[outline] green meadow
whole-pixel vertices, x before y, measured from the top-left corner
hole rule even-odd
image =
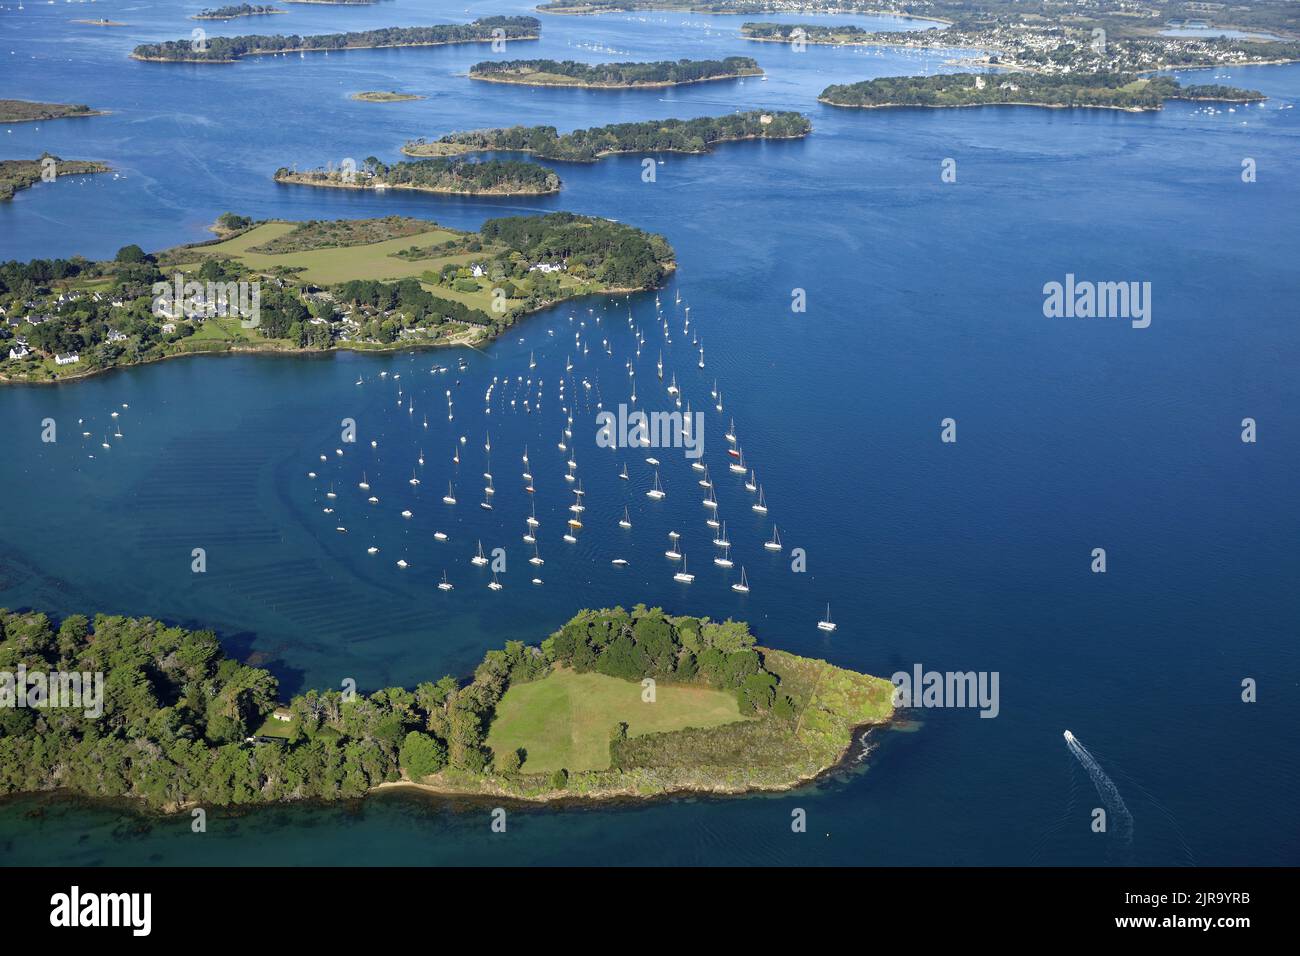
[[[522,769],[527,773],[551,772],[561,768],[571,771],[604,770],[610,766],[609,742],[620,721],[628,724],[629,737],[692,728],[706,729],[742,720],[735,694],[698,686],[658,684],[654,703],[643,702],[641,684],[600,674],[558,670],[541,680],[511,686],[499,704],[486,744],[497,754],[521,748],[527,752]]]

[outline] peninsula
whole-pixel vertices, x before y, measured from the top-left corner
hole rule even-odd
[[[48,103],[11,99],[0,99],[0,123],[43,121],[63,118],[88,117],[106,115],[103,111],[95,110],[84,104],[68,104]]]
[[[493,160],[475,161],[452,158],[429,158],[387,165],[371,158],[359,169],[341,169],[327,168],[298,172],[282,167],[274,175],[275,182],[322,187],[379,190],[397,189],[456,195],[531,196],[554,194],[561,189],[561,181],[555,171],[536,164],[517,160]]]
[[[500,152],[525,152],[546,160],[589,163],[616,154],[668,152],[698,154],[709,152],[719,143],[761,139],[788,139],[806,137],[812,130],[812,123],[800,113],[752,111],[689,120],[671,119],[615,124],[561,134],[552,126],[514,127],[451,133],[431,142],[419,138],[403,145],[402,153],[413,156],[445,156],[487,151]]]
[[[745,623],[676,616],[640,605],[630,609],[584,610],[537,646],[514,641],[487,653],[468,681],[449,676],[411,688],[389,687],[367,694],[309,690],[280,705],[277,680],[268,671],[227,659],[212,631],[191,631],[146,618],[69,616],[55,626],[45,614],[0,612],[0,742],[0,794],[61,790],[92,797],[136,799],[149,809],[172,813],[193,805],[228,806],[358,798],[379,789],[411,785],[434,793],[537,801],[645,797],[683,792],[734,793],[791,789],[833,768],[851,748],[858,729],[887,722],[894,712],[890,682],[758,645]],[[75,699],[71,682],[45,688],[46,673],[77,674]]]
[[[79,258],[0,263],[0,383],[51,383],[180,356],[237,352],[311,354],[334,349],[375,351],[487,343],[526,315],[575,297],[599,294],[625,294],[659,287],[675,266],[673,249],[662,236],[600,218],[561,213],[488,219],[477,232],[457,231],[425,219],[397,218],[256,223],[229,212],[216,223],[218,239],[151,254],[134,245],[123,247],[113,260],[94,262]]]
[[[827,86],[818,101],[834,106],[864,108],[907,107],[967,107],[991,105],[1013,105],[1061,108],[1101,108],[1135,111],[1160,110],[1165,100],[1178,99],[1245,103],[1265,100],[1261,92],[1220,85],[1183,85],[1169,77],[1141,77],[1130,74],[1084,74],[1054,75],[1014,73],[1006,74],[944,74],[925,77],[885,77],[853,84]]]
[[[469,71],[470,78],[485,81],[536,86],[559,86],[606,89],[657,88],[762,75],[763,71],[752,58],[732,56],[721,60],[691,60],[589,64],[570,61],[542,60],[487,61],[476,64]]]
[[[138,45],[131,54],[133,59],[159,62],[232,63],[244,57],[288,53],[433,46],[473,43],[489,43],[498,38],[508,40],[533,40],[539,37],[540,22],[535,18],[526,16],[495,16],[476,19],[468,24],[439,25],[426,27],[393,27],[364,31],[310,36],[252,35],[229,37],[209,37],[202,41],[186,39]]]
[[[44,154],[36,160],[0,160],[0,202],[12,199],[16,192],[29,187],[46,178],[102,173],[111,171],[111,167],[100,162],[72,160],[65,160],[50,154]]]
[[[546,0],[536,9],[548,14],[589,14],[683,9],[694,13],[759,15],[768,13],[867,14],[938,21],[946,28],[870,32],[857,27],[810,23],[746,23],[741,35],[756,41],[914,47],[942,51],[973,50],[969,63],[1048,73],[1140,72],[1300,61],[1300,4],[1268,0],[1247,4],[1206,4],[1191,0],[1148,0],[1139,13],[1128,0],[1090,0],[1089,4],[1064,6],[1057,0],[928,0],[922,5],[909,0]],[[1204,29],[1185,33],[1177,28],[1196,23]]]

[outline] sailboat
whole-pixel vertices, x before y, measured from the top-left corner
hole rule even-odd
[[[727,537],[725,522],[723,522],[721,530],[718,535],[714,538],[713,543],[719,547],[729,547],[730,543]]]
[[[536,544],[534,540],[534,555],[528,559],[530,564],[537,566],[544,564],[544,559],[541,558]]]
[[[763,492],[761,484],[759,487],[759,500],[751,506],[754,511],[761,514],[766,514],[768,510]]]
[[[757,488],[754,470],[751,468],[748,478],[745,481],[745,489],[753,493]]]
[[[740,593],[749,593],[750,588],[749,587],[744,567],[742,565],[741,574],[741,578],[739,583],[734,583],[731,585],[731,589]]]
[[[663,374],[663,354],[661,349],[660,356],[658,360],[657,367],[657,373],[658,377],[662,382]]]
[[[442,499],[444,503],[451,505],[456,505],[456,500],[451,482],[449,480],[448,487],[448,492]]]
[[[673,577],[675,581],[682,583],[691,583],[694,579],[694,575],[686,571],[686,562],[683,554],[681,557],[682,562],[681,569],[675,573]]]
[[[359,482],[358,487],[362,490],[370,490],[370,485],[366,478],[364,470],[361,482]]]
[[[656,468],[654,480],[654,487],[646,492],[647,496],[657,500],[664,498],[666,493],[663,490],[660,482],[658,470]]]
[[[702,347],[700,347],[699,352],[698,368],[702,369],[705,367],[704,356],[704,351]]]
[[[444,570],[443,578],[437,585],[438,589],[446,591],[452,590],[454,586],[449,582],[446,571]]]
[[[453,462],[455,465],[459,465],[460,461],[458,450],[458,446],[454,446]]]
[[[825,618],[817,623],[817,627],[822,630],[830,632],[835,630],[837,625],[832,621],[828,602],[827,606]]]
[[[743,457],[743,451],[729,450],[728,454],[734,454],[737,460],[729,463],[729,470],[733,473],[744,475],[748,470]]]
[[[335,499],[337,496],[336,492],[333,489],[333,485],[331,482],[330,490],[326,492],[326,497],[330,499]]]
[[[724,436],[727,441],[732,444],[735,444],[737,440],[735,430],[734,417],[730,422],[728,429]]]
[[[618,477],[623,480],[629,480],[629,476],[627,470],[627,466],[625,462]]]
[[[481,566],[487,564],[488,560],[484,553],[483,547],[480,539],[477,545],[477,554],[471,559],[473,564],[477,566]]]
[[[535,501],[532,505],[532,510],[530,514],[526,519],[526,523],[532,528],[538,527],[539,523],[535,516]]]
[[[619,526],[625,529],[631,528],[630,518],[627,507],[625,506],[623,518],[618,522]]]
[[[669,385],[667,391],[670,396],[677,396],[680,392],[675,380],[675,373],[673,373],[670,384]]]
[[[532,532],[532,527],[527,524],[522,540],[526,543],[535,543],[535,537]]]
[[[681,536],[677,532],[673,531],[669,533],[671,543],[669,549],[665,552],[665,556],[671,560],[677,560],[682,557],[681,553],[677,551],[676,546],[677,539]]]
[[[701,502],[705,507],[711,509],[716,510],[718,506],[715,494],[711,487],[708,491],[708,497]]]
[[[534,357],[534,353],[530,351],[529,370],[534,369],[536,366],[535,358]]]
[[[771,540],[764,543],[764,548],[773,551],[782,551],[782,546],[777,528],[774,524],[773,531],[773,535]]]
[[[503,586],[499,581],[495,570],[493,573],[493,579],[488,586],[490,590],[497,591],[501,590]]]
[[[420,483],[420,479],[416,476],[414,468],[413,470],[412,477],[408,481],[409,484],[413,486],[418,486]]]

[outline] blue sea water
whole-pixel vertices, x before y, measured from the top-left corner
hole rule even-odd
[[[474,83],[462,74],[490,50],[458,47],[250,59],[227,67],[137,63],[125,57],[135,43],[188,36],[201,3],[102,2],[0,9],[3,96],[90,104],[113,115],[6,128],[2,155],[105,159],[120,173],[34,186],[0,208],[0,258],[109,254],[130,241],[155,249],[203,239],[219,212],[293,219],[409,214],[471,229],[491,215],[561,209],[603,215],[666,234],[681,267],[661,294],[572,303],[533,317],[483,352],[180,359],[61,386],[0,389],[0,606],[149,615],[216,629],[232,653],[265,661],[289,692],[354,679],[365,689],[464,672],[505,639],[539,640],[581,606],[648,603],[680,612],[747,619],[764,643],[885,676],[899,670],[998,671],[1001,711],[917,710],[906,728],[875,733],[865,762],[789,795],[516,811],[507,836],[490,834],[486,808],[406,795],[376,796],[357,806],[278,808],[212,819],[208,833],[108,807],[30,797],[0,804],[0,859],[12,863],[1296,864],[1296,641],[1298,395],[1296,112],[1300,65],[1188,73],[1265,91],[1267,103],[1233,110],[1177,102],[1154,114],[1024,109],[843,111],[815,103],[828,83],[949,69],[956,52],[781,47],[738,39],[739,18],[666,13],[543,19],[543,40],[512,45],[505,56],[603,60],[755,55],[771,78],[648,91],[535,90]],[[807,112],[816,130],[806,141],[732,144],[703,157],[663,156],[653,183],[641,182],[641,156],[560,168],[564,192],[527,203],[309,190],[271,183],[273,169],[376,155],[390,161],[407,138],[519,122],[571,127],[762,107]],[[714,556],[697,477],[679,451],[658,453],[668,498],[652,503],[645,455],[597,448],[595,412],[628,400],[628,360],[643,404],[668,408],[654,369],[659,353],[706,424],[706,457],[750,595],[735,594]],[[521,0],[471,3],[454,11],[401,0],[365,8],[291,6],[289,15],[204,25],[210,33],[327,32],[528,10]],[[1066,277],[1152,283],[1152,324],[1043,317],[1042,285]],[[1131,845],[1088,830],[1097,794],[1061,737],[1069,727],[1113,778],[1135,819]],[[563,407],[574,410],[572,448],[587,495],[578,545],[559,540],[572,496],[564,480]],[[764,519],[726,463],[724,428],[732,418],[772,510]],[[543,568],[527,565],[520,455],[529,447]],[[476,541],[508,552],[504,591],[493,593],[470,560]],[[696,582],[680,586],[661,552],[677,529]],[[428,99],[384,106],[348,100],[359,89],[406,89]],[[496,508],[478,509],[489,433]],[[686,307],[707,356],[703,371],[683,327]],[[831,636],[814,628],[828,601],[840,628]],[[339,444],[341,419],[358,421],[359,445]],[[106,29],[68,22],[102,15],[130,26]],[[1239,441],[1243,417],[1259,422],[1258,444]],[[44,418],[59,422],[59,443],[39,442]],[[809,833],[790,832],[794,807],[808,810]],[[1259,703],[1240,702],[1244,678],[1259,682]],[[1089,573],[1095,547],[1107,549],[1107,574]],[[792,573],[790,547],[806,549],[807,573]],[[190,573],[194,547],[207,550],[208,573]],[[943,418],[957,420],[957,443],[939,441]],[[787,551],[762,549],[776,522]],[[907,22],[835,17],[886,30]],[[1255,160],[1258,182],[1241,182],[1242,159]],[[629,313],[648,341],[636,357]],[[940,181],[945,158],[956,160],[957,182]],[[807,312],[791,312],[793,290],[806,291]],[[378,506],[355,488],[364,469]],[[439,501],[453,479],[460,504]],[[457,590],[433,588],[445,569]]]

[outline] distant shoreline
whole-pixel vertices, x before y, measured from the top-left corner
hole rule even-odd
[[[528,190],[466,190],[406,184],[370,184],[309,180],[305,179],[307,173],[294,173],[287,176],[274,176],[274,182],[325,188],[336,188],[384,192],[390,190],[401,190],[463,196],[516,197],[528,197],[550,195],[560,192],[561,188]]]

